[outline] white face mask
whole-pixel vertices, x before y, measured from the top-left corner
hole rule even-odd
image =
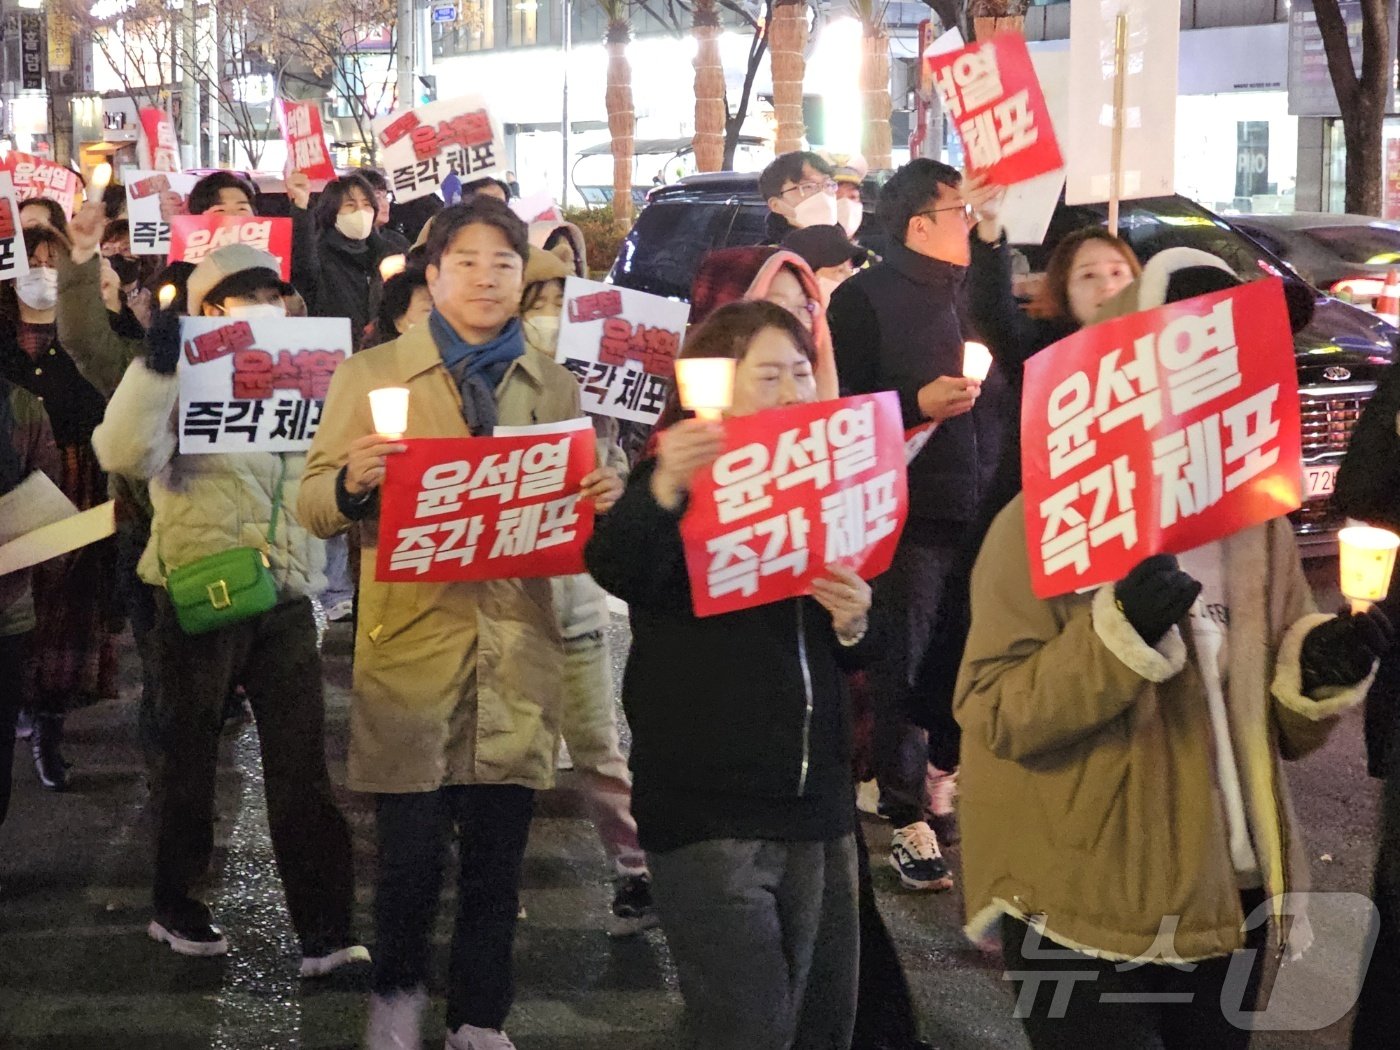
[[[801,228],[823,225],[834,225],[837,221],[837,202],[834,195],[823,192],[818,192],[805,199],[795,207],[793,223],[796,227]]]
[[[837,200],[836,211],[836,221],[842,228],[848,237],[854,237],[859,229],[863,216],[863,205],[860,201],[844,198]]]
[[[16,279],[16,292],[21,302],[33,310],[44,311],[53,309],[57,303],[58,280],[57,269],[50,267],[32,267],[27,274],[21,276]]]
[[[285,304],[279,303],[263,303],[229,304],[224,307],[225,316],[235,319],[246,320],[272,318],[284,318],[286,314]]]
[[[523,320],[522,324],[527,344],[532,348],[553,358],[557,352],[560,327],[560,317],[556,315],[538,314]]]
[[[351,213],[339,213],[336,218],[335,228],[348,239],[356,241],[365,240],[372,233],[374,215],[372,211],[362,209]]]

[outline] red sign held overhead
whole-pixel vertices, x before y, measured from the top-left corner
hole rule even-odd
[[[593,530],[594,504],[579,499],[583,478],[596,467],[594,431],[585,419],[579,427],[556,433],[486,438],[407,439],[407,451],[389,457],[382,493],[376,580],[391,582],[451,582],[564,575],[584,572],[583,549]]]
[[[291,271],[291,220],[287,218],[232,216],[206,213],[201,215],[180,215],[172,217],[170,260],[197,263],[214,250],[231,244],[245,244],[269,253],[279,260],[281,280],[289,280]]]
[[[956,126],[966,152],[968,170],[985,175],[995,184],[1010,186],[1064,167],[1051,119],[1024,37],[1016,33],[1002,33],[983,43],[925,59],[944,108]]]
[[[1034,592],[1043,599],[1117,581],[1150,554],[1184,552],[1295,510],[1301,503],[1302,468],[1299,400],[1292,339],[1280,280],[1268,279],[1088,327],[1035,356],[1026,365],[1022,415],[1025,512]]]
[[[806,593],[828,564],[842,563],[868,579],[888,569],[907,513],[907,483],[902,422],[896,394],[885,392],[758,413],[725,422],[725,452],[694,484],[681,529],[696,616],[707,616],[761,605]]]
[[[278,118],[287,149],[286,171],[304,173],[314,184],[326,182],[337,178],[327,147],[319,108],[312,103],[297,103],[279,99]]]
[[[171,117],[163,110],[151,106],[139,110],[140,126],[138,137],[138,168],[168,172],[177,172],[181,170],[181,162],[179,154],[179,143]]]
[[[73,216],[79,184],[77,174],[70,169],[40,157],[11,150],[5,157],[0,169],[9,171],[20,201],[42,197],[56,201],[69,217]]]

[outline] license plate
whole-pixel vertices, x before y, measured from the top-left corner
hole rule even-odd
[[[1304,497],[1308,500],[1328,498],[1334,493],[1338,469],[1337,465],[1306,467],[1304,471]]]

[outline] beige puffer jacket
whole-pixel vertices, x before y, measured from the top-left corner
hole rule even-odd
[[[104,420],[93,435],[93,446],[106,471],[148,479],[154,511],[151,539],[137,567],[141,579],[154,586],[164,586],[164,572],[214,554],[239,546],[263,547],[267,539],[273,497],[285,462],[279,523],[269,554],[281,596],[308,596],[320,593],[326,586],[324,543],[302,527],[296,512],[299,485],[306,466],[304,454],[179,454],[175,425],[178,379],[152,372],[138,359],[129,367],[111,399]]]

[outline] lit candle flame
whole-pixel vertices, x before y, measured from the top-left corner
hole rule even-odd
[[[174,284],[165,284],[158,290],[158,301],[161,309],[168,309],[175,299],[177,292]]]
[[[107,162],[102,162],[95,167],[92,178],[92,183],[95,190],[99,192],[103,191],[110,184],[112,177],[112,165]]]

